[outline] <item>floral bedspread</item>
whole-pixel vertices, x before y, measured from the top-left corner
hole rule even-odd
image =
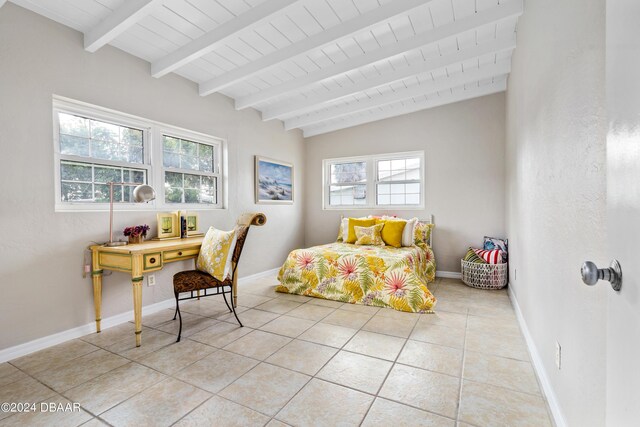
[[[381,307],[388,307],[407,312],[431,312],[437,300],[427,288],[427,284],[434,280],[436,271],[433,251],[424,242],[412,247],[395,248],[388,246],[360,246],[344,243],[333,243],[292,251],[279,272],[278,278],[280,283],[275,291],[303,295],[345,302]]]

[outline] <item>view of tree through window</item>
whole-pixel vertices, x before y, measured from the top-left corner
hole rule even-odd
[[[217,204],[217,178],[214,174],[216,168],[214,146],[184,139],[163,135],[163,165],[165,169],[164,179],[165,191],[165,203],[184,203]],[[192,171],[194,173],[186,173],[181,170]]]
[[[122,126],[74,115],[59,112],[59,126],[60,132],[59,137],[61,154],[65,154],[132,163],[143,163],[143,130]]]

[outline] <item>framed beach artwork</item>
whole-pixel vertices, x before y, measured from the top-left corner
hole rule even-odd
[[[255,156],[255,193],[256,203],[287,204],[293,204],[293,187],[294,173],[292,164],[258,156]]]
[[[156,239],[160,240],[165,239],[180,238],[179,212],[174,212],[170,213],[157,213],[158,235]]]
[[[185,215],[186,218],[187,236],[197,236],[203,234],[199,232],[199,218],[197,213],[190,212]]]

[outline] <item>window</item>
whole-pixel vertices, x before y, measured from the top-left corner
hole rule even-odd
[[[324,195],[324,209],[341,208],[347,208],[351,209],[381,207],[424,208],[423,193],[423,176],[424,152],[411,152],[324,160],[323,162],[325,190]]]
[[[75,101],[54,97],[53,105],[56,185],[56,210],[107,210],[110,197],[108,183],[115,182],[113,194],[117,209],[173,208],[180,203],[180,209],[223,208],[222,191],[222,157],[223,141],[219,139]],[[133,204],[132,189],[143,182],[152,185],[157,193],[156,201],[146,205]]]
[[[162,137],[165,198],[165,203],[182,203],[218,205],[219,185],[220,181],[218,161],[220,155],[216,145],[209,144],[164,134]]]

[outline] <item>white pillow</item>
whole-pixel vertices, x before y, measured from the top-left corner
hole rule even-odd
[[[349,218],[342,218],[342,230],[343,242],[347,242],[348,238],[349,224]]]
[[[415,217],[408,220],[403,231],[402,238],[402,246],[407,247],[414,246],[414,235],[416,226],[418,222],[418,218]]]

